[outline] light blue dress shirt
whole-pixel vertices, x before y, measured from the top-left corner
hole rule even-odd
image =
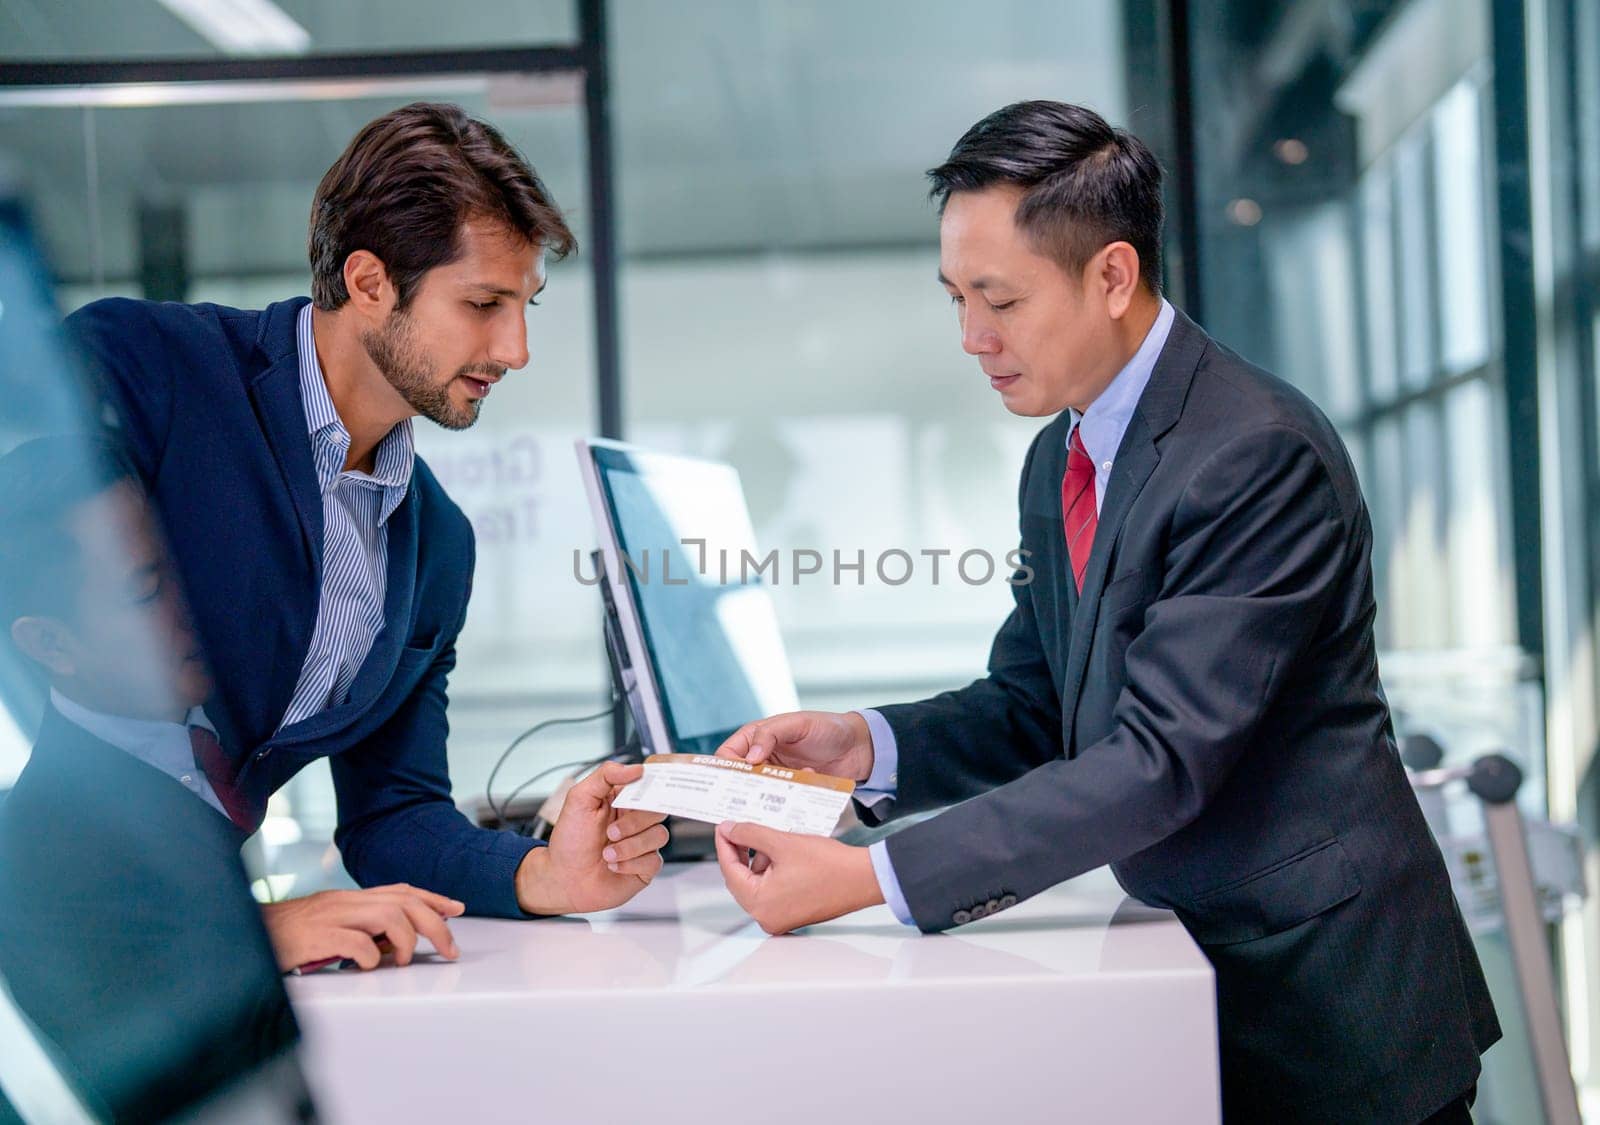
[[[409,419],[396,425],[377,446],[373,474],[343,470],[350,445],[350,434],[337,414],[317,358],[312,327],[312,305],[301,309],[296,328],[301,397],[311,438],[323,509],[323,571],[313,635],[293,696],[280,725],[280,730],[345,701],[358,671],[383,628],[387,570],[387,520],[409,492],[415,443]]]
[[[101,741],[149,765],[177,781],[225,817],[226,813],[205,774],[195,760],[188,728],[197,725],[217,733],[200,707],[192,708],[184,723],[113,716],[84,707],[52,688],[50,692],[51,705],[61,716]]]
[[[1101,506],[1121,441],[1168,337],[1175,318],[1173,307],[1163,298],[1155,321],[1135,354],[1081,417],[1071,411],[1073,424],[1068,433],[1079,432],[1086,452],[1094,462],[1097,513]],[[894,797],[897,787],[897,746],[892,729],[879,712],[869,709],[860,711],[869,729],[875,756],[872,775],[859,788],[856,797],[869,807]],[[888,906],[901,923],[915,925],[883,840],[869,846],[869,854],[878,884]]]

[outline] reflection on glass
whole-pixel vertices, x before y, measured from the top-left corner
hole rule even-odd
[[[1278,321],[1285,338],[1298,342],[1285,352],[1280,366],[1281,376],[1305,391],[1325,407],[1334,419],[1352,419],[1361,406],[1359,340],[1349,329],[1357,321],[1358,289],[1345,206],[1340,202],[1301,209],[1281,224],[1281,231],[1263,247],[1268,285],[1275,296]]]
[[[1441,364],[1447,374],[1460,373],[1484,363],[1489,359],[1491,314],[1488,296],[1487,255],[1487,217],[1484,210],[1483,110],[1479,84],[1471,77],[1456,84],[1433,111],[1435,208],[1437,217]]]
[[[1445,570],[1446,499],[1442,477],[1444,469],[1440,427],[1436,409],[1430,406],[1406,412],[1402,417],[1405,492],[1404,517],[1398,556],[1405,583],[1404,600],[1392,607],[1400,618],[1400,630],[1408,647],[1441,648],[1449,643],[1448,605],[1446,601],[1446,584],[1438,579]]]
[[[51,706],[87,726],[120,722],[177,724],[203,703],[210,690],[210,678],[147,498],[113,449],[77,436],[48,436],[23,443],[0,460],[0,490],[8,542],[0,551],[0,612],[15,648],[49,680]]]
[[[1377,162],[1363,174],[1359,185],[1358,200],[1363,266],[1361,291],[1365,304],[1366,367],[1370,396],[1378,402],[1389,398],[1398,390],[1397,365],[1398,353],[1395,288],[1395,258],[1393,230],[1392,179],[1389,160]]]
[[[343,0],[335,4],[306,0],[250,0],[249,4],[162,0],[106,4],[95,0],[52,0],[48,3],[24,3],[0,7],[0,37],[9,56],[20,59],[70,60],[268,56],[570,43],[578,38],[575,3],[454,6],[445,20],[431,4],[397,4],[386,0]]]
[[[15,1108],[73,1119],[73,1105],[95,1118],[148,1120],[249,1092],[261,1067],[273,1067],[269,1084],[298,1116],[305,1097],[296,1069],[276,1070],[297,1039],[295,1026],[238,854],[241,835],[223,811],[228,777],[208,776],[196,746],[211,681],[151,505],[114,446],[97,434],[79,379],[53,326],[49,293],[17,207],[0,205],[0,637],[0,701],[32,745],[26,763],[0,804],[0,977],[6,992],[0,1084]]]
[[[1513,624],[1504,610],[1513,603],[1509,583],[1510,568],[1500,536],[1496,513],[1506,502],[1501,478],[1495,473],[1497,436],[1503,431],[1492,386],[1482,381],[1471,381],[1452,390],[1445,400],[1445,424],[1448,454],[1449,519],[1447,552],[1451,601],[1448,613],[1456,646],[1490,648],[1512,642]],[[1483,592],[1498,590],[1496,596],[1484,599]]]
[[[308,202],[332,158],[366,122],[423,94],[447,99],[495,125],[536,163],[553,196],[564,203],[585,197],[583,119],[575,105],[539,105],[503,95],[525,75],[462,74],[382,84],[381,93],[332,94],[286,86],[270,100],[227,103],[224,88],[207,104],[11,110],[7,138],[33,182],[41,237],[62,277],[61,306],[65,312],[104,296],[131,296],[257,309],[307,290],[306,234]],[[571,440],[595,431],[593,330],[588,257],[576,257],[551,265],[547,290],[526,313],[532,361],[494,388],[494,405],[473,429],[459,434],[418,426],[415,448],[474,526],[476,548],[472,623],[460,636],[451,688],[450,770],[465,792],[476,788],[530,714],[581,711],[603,696],[605,671],[592,598],[571,597],[570,547],[591,537]],[[296,893],[346,885],[341,872],[324,870],[320,860],[336,828],[337,810],[328,764],[320,759],[297,774],[272,799],[268,870]],[[604,749],[595,727],[556,727],[525,750],[528,777],[555,763],[592,757]],[[588,249],[587,207],[572,215],[581,249]],[[152,189],[151,167],[160,167],[161,190]],[[7,773],[0,746],[0,779]]]
[[[1371,487],[1369,494],[1373,513],[1375,545],[1373,559],[1374,579],[1378,602],[1387,609],[1378,618],[1378,640],[1381,648],[1401,647],[1407,636],[1400,609],[1406,602],[1406,573],[1400,555],[1404,525],[1403,519],[1407,490],[1402,464],[1400,426],[1393,416],[1379,420],[1373,429]]]
[[[1396,145],[1393,156],[1399,287],[1399,301],[1396,308],[1402,351],[1401,371],[1408,387],[1426,386],[1434,374],[1434,323],[1429,258],[1429,197],[1427,189],[1426,131],[1415,129]]]

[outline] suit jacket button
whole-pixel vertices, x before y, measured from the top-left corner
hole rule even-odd
[[[999,899],[990,899],[985,906],[985,915],[997,913],[1002,907]]]
[[[988,912],[985,904],[980,903],[973,906],[970,910],[970,917],[974,920],[978,920],[986,916]]]
[[[999,905],[1000,909],[1006,909],[1016,905],[1018,898],[1013,894],[1005,894],[999,901]]]
[[[966,910],[957,910],[952,916],[952,920],[955,925],[963,925],[972,920],[972,914]]]

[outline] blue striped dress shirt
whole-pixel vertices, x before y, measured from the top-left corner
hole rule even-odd
[[[311,304],[301,310],[297,324],[300,387],[322,499],[324,532],[322,577],[316,621],[308,653],[280,730],[344,702],[359,670],[384,626],[387,556],[387,519],[404,499],[410,487],[414,450],[412,427],[409,419],[396,425],[377,446],[373,473],[343,470],[351,439],[333,404],[315,351]]]

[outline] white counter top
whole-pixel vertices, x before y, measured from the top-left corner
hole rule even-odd
[[[1006,1119],[1201,1123],[1218,1119],[1213,977],[1207,962],[1172,915],[1131,904],[1103,870],[944,936],[919,935],[879,907],[781,938],[769,938],[733,904],[714,863],[673,866],[624,909],[586,917],[524,922],[464,918],[452,924],[462,955],[457,963],[426,959],[404,969],[328,972],[290,980],[290,993],[306,1033],[304,1060],[324,1110],[333,1121],[557,1120],[606,1121],[820,1120],[834,1114],[883,1114],[880,1120],[952,1120],[978,1112]]]

